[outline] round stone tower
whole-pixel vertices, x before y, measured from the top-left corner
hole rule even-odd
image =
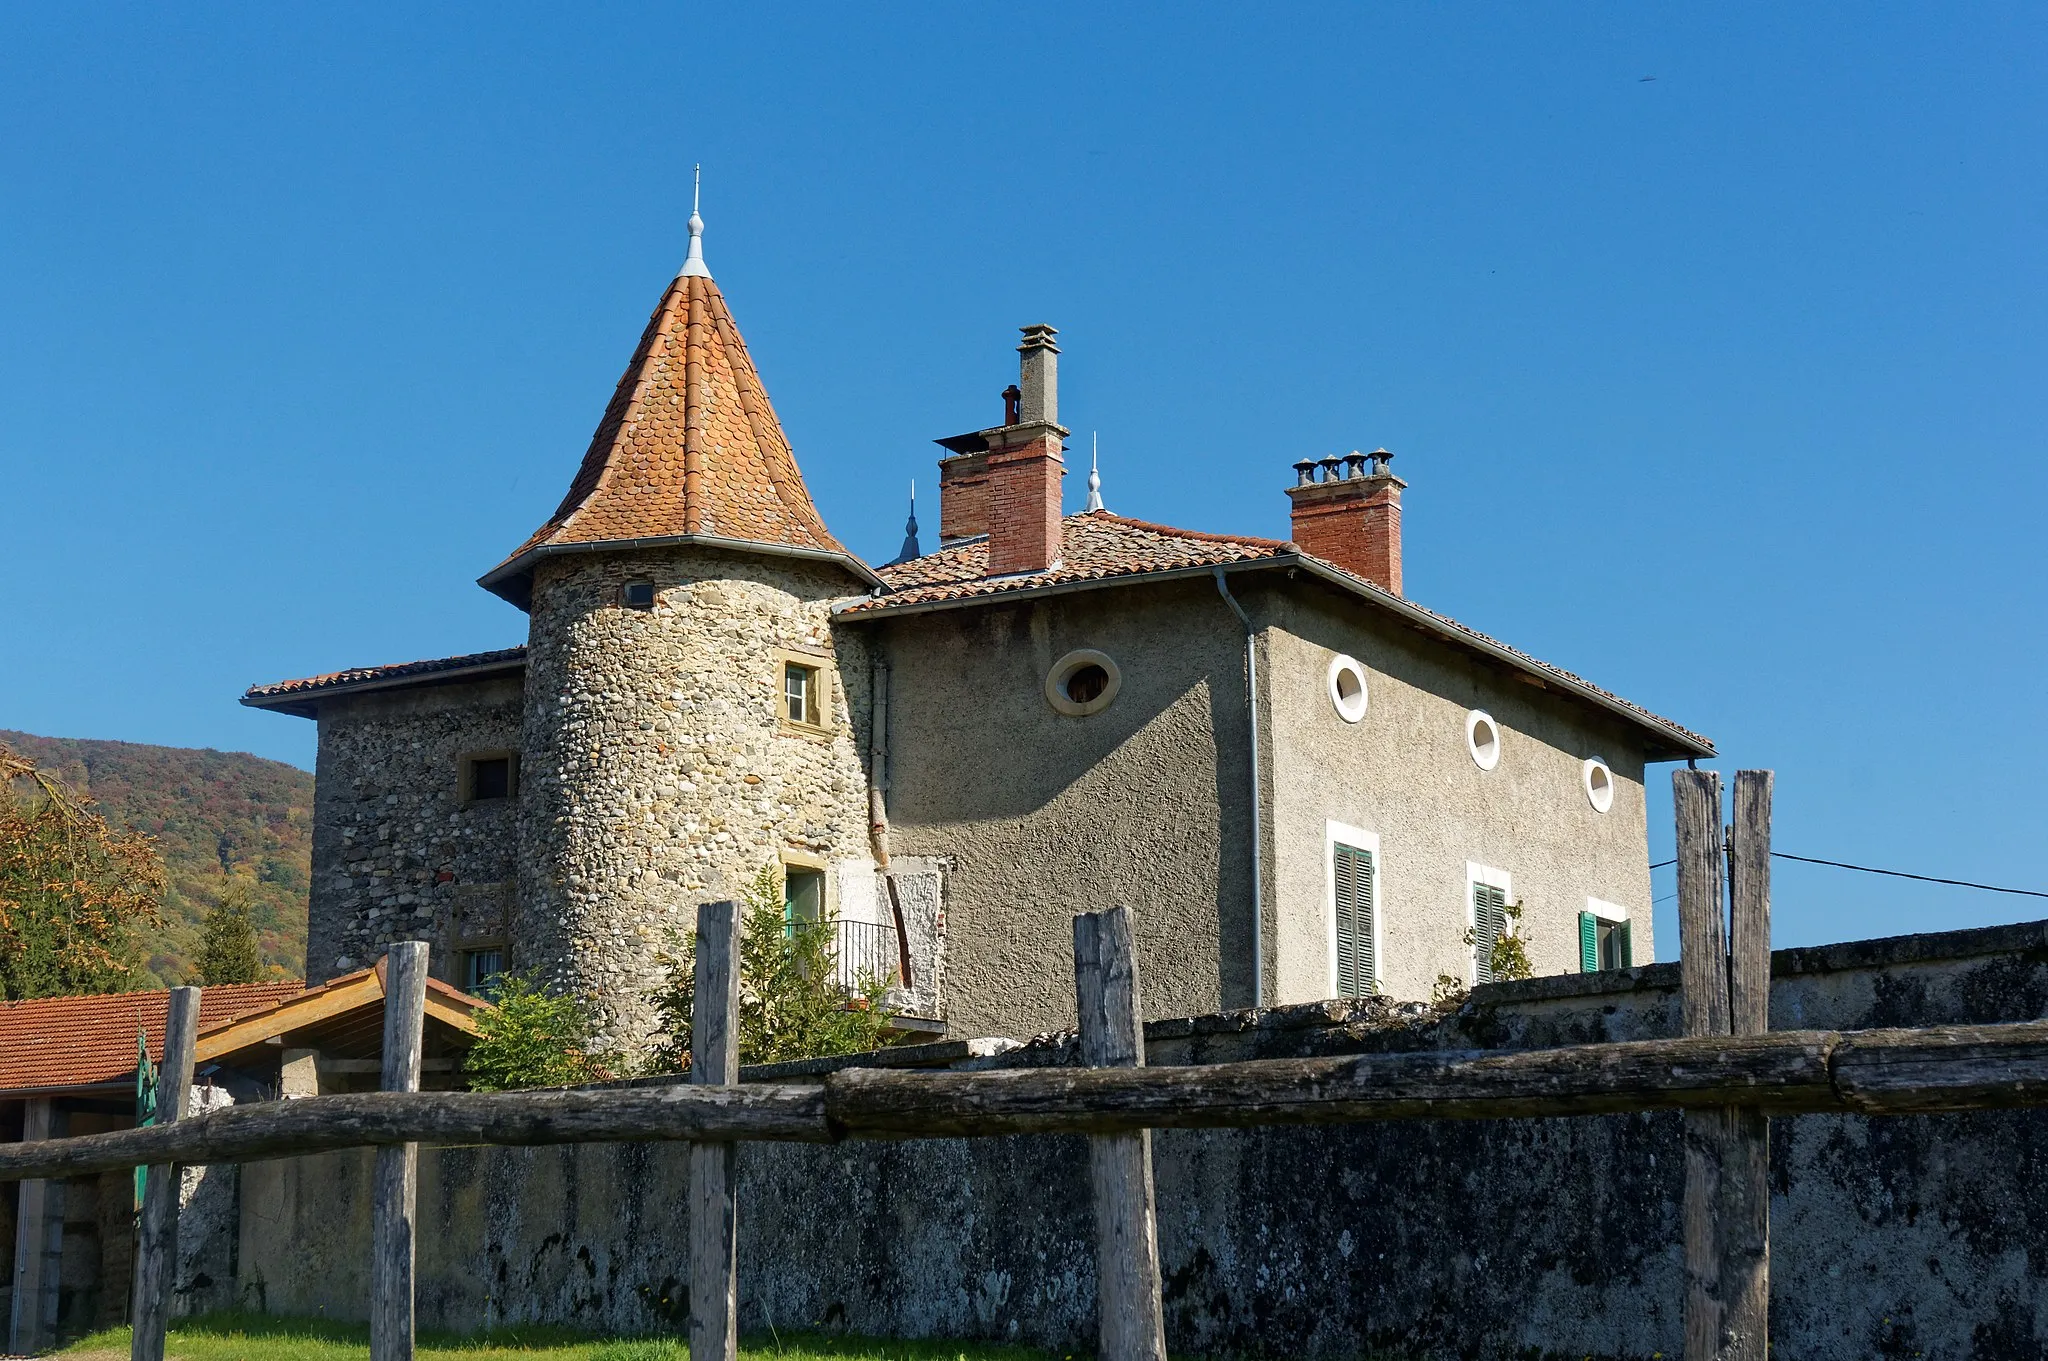
[[[510,942],[513,968],[534,968],[598,1002],[611,1043],[637,1050],[652,1030],[646,995],[661,979],[656,956],[693,925],[698,902],[739,895],[765,865],[781,863],[825,886],[837,866],[868,861],[865,779],[855,721],[865,728],[867,662],[834,642],[829,603],[865,590],[878,579],[826,530],[722,295],[702,262],[701,221],[693,212],[689,259],[656,308],[566,496],[551,519],[482,583],[530,612],[521,771],[519,881]]]

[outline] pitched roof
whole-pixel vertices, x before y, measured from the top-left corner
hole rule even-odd
[[[671,282],[649,322],[566,495],[551,518],[481,582],[515,603],[525,603],[534,557],[543,552],[651,540],[724,542],[838,560],[866,580],[870,571],[829,533],[805,486],[794,455],[721,292],[709,275],[684,273]]]
[[[1129,519],[1104,511],[1091,511],[1064,517],[1061,562],[1044,572],[988,578],[986,536],[954,543],[923,557],[881,568],[885,590],[840,607],[837,616],[854,619],[906,612],[969,606],[1023,592],[1077,589],[1214,569],[1287,566],[1301,569],[1392,613],[1447,642],[1507,664],[1536,681],[1591,702],[1648,731],[1661,747],[1681,756],[1713,755],[1712,741],[1623,698],[1301,550],[1290,542],[1253,537],[1207,534]]]
[[[161,1061],[169,995],[167,990],[40,999],[0,1004],[0,1092],[69,1087],[122,1080],[135,1071],[138,1025],[147,1035],[151,1058]],[[297,997],[303,990],[302,982],[286,982],[212,986],[201,990],[200,1029]]]
[[[381,959],[375,964],[337,977],[324,984],[295,993],[256,1010],[201,1024],[194,1049],[199,1062],[222,1059],[290,1035],[304,1042],[310,1039],[328,1056],[377,1055],[382,1049],[385,965]],[[426,982],[425,1019],[444,1028],[429,1038],[444,1039],[451,1031],[463,1036],[475,1035],[477,1014],[490,1009],[490,1003],[431,977]]]
[[[437,684],[523,670],[527,651],[525,644],[481,653],[401,663],[351,668],[326,674],[248,687],[240,701],[244,705],[312,716],[315,701],[337,692],[392,688],[414,684]]]

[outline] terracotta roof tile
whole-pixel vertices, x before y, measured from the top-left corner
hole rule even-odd
[[[680,276],[670,283],[610,401],[571,487],[552,517],[484,580],[491,585],[523,556],[543,547],[689,535],[725,538],[840,555],[858,561],[830,534],[806,489],[794,455],[719,288],[709,277]],[[701,369],[693,388],[691,366]],[[693,427],[698,449],[690,449]]]
[[[79,1085],[112,1081],[131,1076],[135,1071],[138,1025],[147,1035],[151,1057],[161,1062],[169,993],[164,990],[34,1000],[0,1004],[0,1091]],[[289,982],[212,986],[201,991],[200,1028],[272,1006],[302,993],[303,983]]]
[[[1429,620],[1447,640],[1506,659],[1537,676],[1594,697],[1704,755],[1713,752],[1710,740],[1619,696],[1307,553],[1290,542],[1252,537],[1208,534],[1128,519],[1102,510],[1065,517],[1061,562],[1047,571],[999,578],[986,577],[987,538],[962,541],[925,556],[878,569],[888,590],[843,607],[839,614],[858,617],[900,609],[997,598],[1023,590],[1270,559],[1300,559],[1342,579],[1355,593],[1411,616]]]
[[[431,679],[438,674],[486,668],[507,668],[524,662],[527,648],[520,645],[487,652],[394,664],[352,668],[332,673],[249,687],[242,699],[243,703],[261,707],[270,702],[317,692],[417,678]]]

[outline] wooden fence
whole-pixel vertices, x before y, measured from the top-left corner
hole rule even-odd
[[[1106,1361],[1162,1361],[1166,1357],[1149,1130],[1421,1119],[1553,1117],[1673,1109],[1684,1111],[1683,1320],[1685,1361],[1764,1361],[1769,1321],[1768,1118],[1799,1113],[1907,1114],[2048,1105],[2048,1023],[1847,1032],[1768,1030],[1770,772],[1739,771],[1726,835],[1718,773],[1676,771],[1683,1036],[1528,1051],[1432,1052],[1146,1068],[1130,913],[1123,907],[1075,918],[1075,968],[1083,1068],[971,1072],[846,1068],[812,1084],[737,1085],[737,908],[727,901],[700,908],[691,1081],[673,1086],[502,1093],[417,1092],[427,946],[414,942],[391,948],[382,1092],[259,1104],[185,1116],[199,990],[173,992],[160,1126],[0,1147],[0,1180],[64,1177],[152,1163],[136,1280],[134,1358],[161,1361],[176,1237],[176,1164],[230,1163],[366,1145],[378,1148],[373,1219],[373,1361],[412,1357],[415,1168],[418,1143],[523,1145],[689,1140],[690,1353],[694,1361],[733,1361],[737,1344],[735,1147],[739,1141],[944,1138],[1072,1131],[1088,1135],[1098,1280],[1098,1354]]]

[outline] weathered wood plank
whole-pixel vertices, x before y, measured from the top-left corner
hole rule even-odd
[[[49,1186],[44,1178],[22,1181],[16,1204],[13,1278],[10,1298],[9,1351],[20,1354],[36,1353],[47,1341],[43,1306],[49,1253],[47,1240],[50,1219]],[[42,1096],[24,1102],[22,1139],[29,1141],[48,1141],[53,1134],[54,1099]]]
[[[1029,1069],[960,1073],[849,1068],[826,1078],[826,1106],[833,1124],[851,1138],[901,1138],[1356,1122],[1389,1119],[1463,1119],[1596,1114],[1755,1103],[1783,1112],[1842,1109],[1831,1083],[1827,1055],[1838,1038],[1833,1032],[1781,1032],[1767,1036],[1653,1040],[1531,1051],[1429,1052],[1125,1069]],[[2048,1057],[2048,1025],[2036,1032]]]
[[[417,1142],[378,1147],[373,1174],[372,1239],[371,1361],[411,1361],[414,1354]],[[421,1070],[429,946],[422,941],[395,942],[386,953],[382,1088],[386,1092],[417,1093]]]
[[[1097,1269],[1098,1355],[1104,1361],[1166,1361],[1150,1130],[1139,1129],[1090,1137],[1090,1164]],[[1131,915],[1127,907],[1076,916],[1073,924],[1080,1055],[1083,1063],[1096,1070],[1141,1068],[1144,1061],[1141,1005]]]
[[[193,1164],[230,1164],[355,1147],[401,1144],[536,1146],[583,1142],[633,1142],[720,1139],[832,1142],[821,1086],[702,1087],[676,1085],[627,1089],[572,1089],[502,1093],[439,1092],[330,1095],[220,1109],[180,1121],[176,1127],[125,1130],[34,1144],[0,1144],[0,1182],[40,1176],[66,1177],[169,1160]]]
[[[1728,1109],[1723,1125],[1718,1223],[1721,1324],[1716,1361],[1763,1361],[1767,1353],[1769,1302],[1769,1118],[1753,1106]],[[1731,1032],[1737,1035],[1761,1035],[1769,1030],[1770,970],[1770,861],[1773,776],[1771,771],[1741,770],[1735,776],[1731,809],[1732,835],[1728,852],[1730,901],[1729,987]]]
[[[737,1350],[736,1229],[736,1144],[724,1141],[692,1143],[689,1160],[690,1354],[692,1361],[735,1361]],[[724,901],[699,905],[696,941],[690,1082],[698,1086],[729,1086],[738,1082],[739,920],[736,902]]]
[[[1835,1083],[1848,1109],[1871,1114],[1914,1114],[2048,1105],[2048,1049],[2041,1048],[2032,1036],[2048,1028],[2048,1023],[2032,1023],[1865,1031],[1845,1034],[1835,1069]]]
[[[163,1361],[176,1266],[181,1167],[175,1163],[152,1165],[148,1169],[133,1278],[131,1361]],[[170,991],[163,1055],[157,1082],[157,1120],[160,1130],[186,1118],[193,1078],[201,989],[188,987]]]
[[[1720,773],[1689,769],[1673,772],[1680,938],[1681,1028],[1686,1037],[1726,1036],[1731,1028],[1724,902],[1724,849]],[[1724,1310],[1721,1280],[1720,1208],[1724,1155],[1731,1127],[1726,1110],[1688,1110],[1683,1135],[1682,1259],[1685,1289],[1681,1308],[1684,1361],[1711,1361],[1719,1355]]]

